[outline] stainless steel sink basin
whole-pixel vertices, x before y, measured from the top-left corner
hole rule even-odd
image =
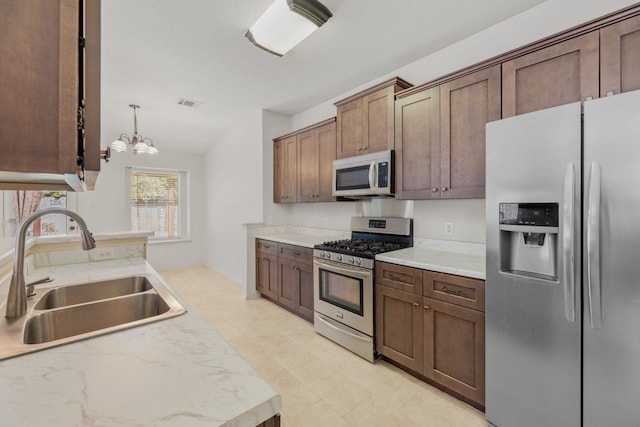
[[[110,298],[143,292],[153,289],[146,276],[132,276],[127,277],[64,287],[56,288],[46,292],[33,307],[37,310],[49,309],[79,304]]]
[[[156,293],[135,294],[125,298],[111,299],[93,303],[77,305],[63,309],[50,311],[30,317],[26,323],[24,331],[24,344],[39,344],[126,324],[160,315],[167,312],[170,308],[164,300]]]
[[[72,285],[53,288],[40,296],[28,298],[27,315],[14,319],[4,318],[0,319],[0,360],[114,332],[166,319],[183,314],[186,310],[171,293],[161,280],[152,275],[141,275]]]

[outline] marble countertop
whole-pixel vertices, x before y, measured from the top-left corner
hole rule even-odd
[[[311,248],[318,244],[328,241],[346,237],[330,235],[311,234],[298,232],[288,232],[284,233],[264,234],[255,236],[257,238],[264,239],[278,242],[288,244]]]
[[[450,242],[421,239],[415,239],[413,247],[391,252],[376,255],[376,260],[434,271],[480,279],[485,279],[486,271],[484,245],[475,243]]]
[[[111,334],[5,360],[0,363],[0,410],[3,425],[60,427],[96,425],[105,426],[255,426],[281,411],[281,398],[218,334],[213,328],[176,295],[188,311],[184,315]],[[153,274],[170,288],[142,257],[40,268],[32,276],[53,275],[56,284],[100,280],[138,274]]]

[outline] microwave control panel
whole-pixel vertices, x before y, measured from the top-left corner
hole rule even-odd
[[[389,162],[381,162],[379,163],[378,164],[378,177],[377,181],[379,189],[380,188],[385,188],[389,186]]]

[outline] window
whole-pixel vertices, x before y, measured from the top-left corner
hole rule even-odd
[[[187,233],[183,226],[184,219],[187,215],[184,208],[186,195],[185,187],[186,173],[178,171],[130,168],[130,202],[131,230],[136,231],[154,231],[153,239],[181,239]]]
[[[75,194],[62,191],[29,191],[18,190],[14,191],[0,191],[0,216],[2,216],[2,227],[0,231],[0,236],[14,236],[18,225],[29,216],[39,210],[52,207],[67,208],[77,212],[76,198]],[[31,236],[64,235],[77,232],[77,226],[69,217],[59,214],[51,214],[36,219],[30,226],[27,234]]]

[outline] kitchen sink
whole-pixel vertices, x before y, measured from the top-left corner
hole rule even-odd
[[[141,275],[63,286],[50,289],[40,296],[30,297],[27,302],[27,315],[17,318],[1,318],[0,323],[0,360],[53,347],[120,331],[184,314],[186,310],[159,279],[152,275]]]
[[[164,300],[156,293],[136,294],[129,297],[112,299],[88,304],[83,304],[43,313],[30,317],[26,323],[24,331],[24,344],[37,344],[49,342],[69,337],[102,330],[120,325],[130,324],[134,322],[160,315],[167,312],[170,308]]]
[[[33,307],[37,310],[49,309],[73,305],[110,298],[143,292],[153,289],[146,276],[132,276],[128,277],[56,288],[46,292]]]

